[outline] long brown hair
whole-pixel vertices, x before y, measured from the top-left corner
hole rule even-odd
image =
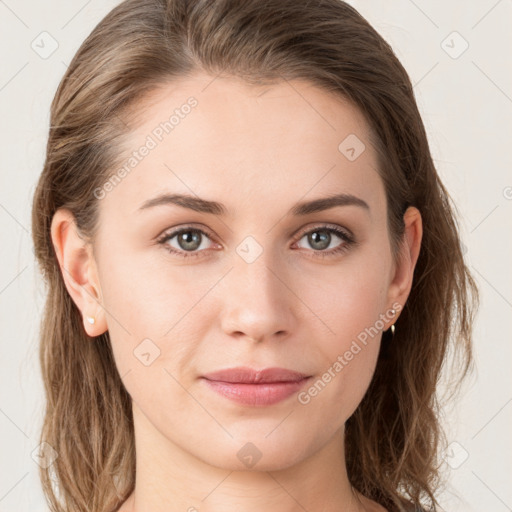
[[[135,451],[131,401],[114,364],[108,331],[92,342],[83,329],[80,311],[67,293],[50,236],[51,219],[58,208],[69,208],[84,238],[93,240],[98,218],[98,201],[93,191],[103,185],[119,161],[119,142],[128,131],[139,101],[155,88],[200,71],[239,77],[251,84],[270,84],[283,80],[302,79],[355,104],[364,115],[370,128],[387,197],[389,229],[394,255],[403,234],[403,214],[408,205],[416,205],[423,217],[423,239],[410,296],[397,322],[394,337],[385,331],[374,377],[361,404],[346,424],[346,458],[350,483],[363,494],[391,510],[403,510],[404,500],[436,510],[436,490],[439,484],[439,454],[444,437],[440,426],[437,384],[447,355],[454,353],[453,382],[460,382],[471,367],[472,324],[478,303],[478,291],[463,258],[455,208],[436,171],[408,75],[389,45],[354,8],[339,0],[126,0],[110,12],[95,28],[76,53],[59,86],[51,106],[51,117],[45,164],[33,199],[32,226],[36,257],[49,291],[41,325],[40,358],[47,402],[41,438],[59,453],[53,464],[40,470],[43,488],[52,511],[109,512],[118,508],[135,488]]]

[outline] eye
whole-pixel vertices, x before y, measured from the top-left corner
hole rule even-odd
[[[315,257],[328,257],[337,255],[347,250],[356,243],[351,234],[336,226],[329,226],[323,225],[302,233],[299,239],[299,243],[304,237],[312,249]],[[170,253],[175,254],[181,257],[196,257],[212,248],[206,241],[211,240],[210,235],[202,229],[187,226],[164,234],[156,241],[165,247]],[[341,242],[332,249],[332,244],[337,237]],[[331,247],[331,250],[325,250]]]
[[[354,238],[347,232],[338,227],[324,226],[319,226],[302,234],[299,241],[305,238],[310,247],[314,249],[315,256],[324,257],[333,256],[349,249],[355,242]],[[332,245],[336,238],[340,239],[343,242],[332,248]],[[330,246],[331,250],[325,251],[329,248]]]
[[[184,257],[192,257],[199,256],[199,253],[209,248],[204,245],[205,240],[210,238],[208,233],[198,228],[186,227],[165,234],[157,240],[158,243],[163,245],[171,253]],[[174,241],[174,245],[169,243],[170,241]]]

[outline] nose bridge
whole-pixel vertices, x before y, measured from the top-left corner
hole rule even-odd
[[[248,295],[255,305],[262,300],[267,304],[282,298],[286,299],[286,294],[282,284],[275,274],[283,271],[277,253],[277,248],[271,246],[271,237],[266,237],[263,241],[261,234],[258,241],[253,235],[247,235],[235,249],[233,275],[231,279],[232,284],[242,296]]]
[[[224,283],[222,312],[223,329],[228,333],[238,332],[259,340],[282,331],[289,331],[293,321],[293,295],[284,283],[286,279],[277,254],[277,249],[270,246],[270,236],[261,243],[254,236],[250,235],[242,240],[235,249],[233,256],[233,267]]]

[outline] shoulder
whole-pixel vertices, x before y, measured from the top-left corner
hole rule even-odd
[[[369,512],[398,512],[398,509],[394,506],[391,508],[386,509],[385,507],[381,505],[377,502],[363,496],[362,497],[362,501]],[[408,501],[402,498],[401,503],[400,512],[430,512],[422,507]]]
[[[413,504],[409,504],[407,510],[407,512],[427,512],[424,508]]]
[[[422,507],[409,502],[404,502],[403,505],[406,511],[407,512],[427,512],[427,510]]]

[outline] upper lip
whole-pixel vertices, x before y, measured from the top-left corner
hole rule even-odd
[[[276,367],[257,370],[246,367],[237,367],[235,368],[225,369],[213,372],[203,375],[204,378],[214,381],[220,381],[230,383],[261,383],[284,382],[296,382],[304,379],[309,376],[296,371]]]

